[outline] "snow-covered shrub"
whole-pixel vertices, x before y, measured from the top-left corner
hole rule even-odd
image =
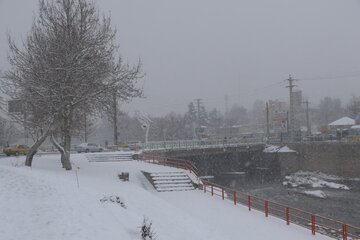
[[[143,222],[140,228],[141,239],[144,240],[156,240],[156,238],[155,233],[152,227],[152,223],[148,218],[144,217]]]
[[[123,200],[118,196],[110,195],[112,196],[104,196],[101,200],[100,198],[100,202],[104,203],[108,203],[107,202],[119,204],[121,207],[126,208],[126,206]]]

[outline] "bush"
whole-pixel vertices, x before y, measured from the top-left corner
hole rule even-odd
[[[155,233],[152,228],[152,223],[148,218],[144,217],[143,222],[140,228],[141,239],[144,240],[156,240]]]

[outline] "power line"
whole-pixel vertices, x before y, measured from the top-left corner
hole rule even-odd
[[[360,71],[353,71],[355,72],[351,72],[339,74],[332,74],[328,75],[318,76],[309,77],[299,78],[300,81],[316,81],[333,80],[342,79],[356,78],[360,78]]]

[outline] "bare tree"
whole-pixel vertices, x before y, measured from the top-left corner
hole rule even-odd
[[[13,98],[20,99],[26,103],[27,110],[32,117],[32,123],[36,129],[40,129],[41,136],[31,149],[27,157],[26,165],[31,166],[32,154],[43,141],[56,130],[60,130],[63,137],[64,148],[58,148],[62,154],[63,166],[66,170],[71,170],[70,155],[71,136],[74,129],[74,122],[80,120],[75,118],[83,113],[92,113],[99,110],[108,99],[114,91],[119,99],[129,99],[141,95],[142,91],[137,86],[137,81],[141,76],[141,62],[132,67],[123,63],[118,53],[118,47],[115,43],[116,32],[111,28],[110,17],[99,17],[98,10],[93,2],[89,2],[85,0],[66,0],[50,1],[40,0],[39,15],[34,22],[26,40],[20,49],[9,36],[9,43],[10,51],[9,60],[11,67],[5,74],[3,80],[5,92]]]
[[[189,134],[186,134],[186,130],[185,126],[186,124],[184,116],[172,112],[162,117],[152,118],[153,123],[152,124],[151,128],[153,129],[149,132],[151,132],[150,137],[153,140],[161,140],[165,141],[170,140],[175,140],[186,139]]]
[[[326,126],[331,122],[343,116],[344,112],[341,101],[339,98],[325,97],[320,100],[319,107],[319,111],[316,117],[317,117],[319,122],[321,126]]]
[[[355,118],[360,112],[360,97],[352,96],[352,97],[349,102],[347,108],[350,116]]]
[[[18,129],[15,124],[8,120],[1,118],[0,119],[0,136],[1,136],[0,140],[0,144],[3,145],[8,145],[14,138],[19,136],[20,135],[20,131]]]
[[[119,105],[118,98],[115,90],[114,90],[110,97],[105,101],[104,102],[104,112],[106,115],[108,120],[111,124],[113,128],[113,145],[118,145],[119,141],[119,121],[123,112],[120,110]]]

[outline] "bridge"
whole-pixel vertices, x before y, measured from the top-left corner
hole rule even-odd
[[[144,151],[161,151],[174,150],[178,150],[185,149],[183,150],[196,149],[219,148],[241,147],[245,147],[261,145],[261,146],[265,145],[265,140],[260,138],[234,138],[230,139],[220,139],[198,140],[186,140],[164,141],[153,141],[146,143],[141,143],[140,146]]]

